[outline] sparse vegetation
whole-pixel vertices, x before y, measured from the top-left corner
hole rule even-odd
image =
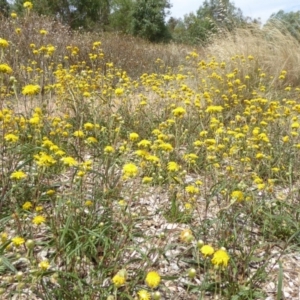
[[[191,48],[181,45],[155,45],[131,37],[105,33],[100,35],[75,32],[49,18],[36,16],[27,4],[23,18],[14,13],[0,23],[0,183],[0,293],[4,300],[14,296],[27,299],[197,299],[263,299],[267,296],[266,284],[276,278],[275,293],[280,300],[284,283],[282,259],[286,254],[299,252],[299,232],[300,126],[299,43],[290,35],[275,28],[254,26],[238,30],[213,40],[205,47]]]

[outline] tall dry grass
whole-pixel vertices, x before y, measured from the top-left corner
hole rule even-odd
[[[230,58],[238,54],[246,57],[250,55],[254,56],[257,61],[257,65],[261,68],[274,76],[274,77],[280,74],[281,70],[287,70],[286,83],[295,86],[300,85],[300,44],[289,32],[284,30],[283,24],[279,31],[280,26],[274,27],[276,26],[267,25],[261,28],[259,25],[253,25],[246,28],[236,29],[233,33],[225,35],[223,39],[219,37],[210,45],[206,49],[206,54],[215,56],[218,59],[230,62]]]
[[[183,63],[188,52],[193,49],[186,46],[173,44],[168,45],[162,44],[155,45],[141,39],[116,33],[90,32],[84,32],[74,31],[49,17],[41,16],[32,13],[24,17],[15,19],[0,17],[0,37],[10,41],[10,50],[6,55],[6,61],[15,71],[19,65],[29,66],[30,62],[37,60],[37,55],[33,55],[33,50],[29,44],[34,44],[36,50],[43,46],[53,45],[56,49],[50,61],[55,64],[66,63],[63,58],[69,55],[69,65],[84,61],[89,65],[90,63],[89,54],[91,53],[93,41],[101,41],[101,47],[105,55],[103,62],[102,68],[105,73],[105,63],[112,62],[118,68],[126,71],[130,77],[137,78],[143,73],[164,72],[168,68],[174,68]],[[77,47],[81,50],[76,57],[72,57],[67,49],[68,46]],[[26,80],[24,73],[20,71],[15,73],[16,78],[21,81]],[[164,67],[158,66],[155,62],[158,58],[162,59]],[[49,33],[45,35],[38,34],[41,29],[45,30]],[[19,34],[15,31],[19,29]]]

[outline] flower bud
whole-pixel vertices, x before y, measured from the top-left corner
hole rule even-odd
[[[196,274],[196,270],[194,268],[190,268],[188,271],[188,277],[192,279],[195,278]]]

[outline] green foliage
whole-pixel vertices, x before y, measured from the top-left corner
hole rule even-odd
[[[230,31],[234,29],[235,27],[239,26],[245,22],[245,18],[244,18],[241,10],[228,0],[221,1],[217,0],[205,0],[202,6],[198,9],[197,13],[197,17],[200,19],[208,18],[212,20],[219,28],[222,28]]]
[[[108,25],[110,10],[111,0],[104,0],[100,1],[96,0],[55,0],[51,1],[45,0],[32,0],[33,6],[33,11],[34,11],[41,15],[46,15],[53,16],[63,23],[68,25],[73,28],[83,28],[88,29],[99,28],[104,29]],[[23,0],[16,0],[14,5],[14,9],[22,14],[23,8]]]
[[[268,20],[265,26],[273,26],[282,31],[282,32],[286,31],[290,33],[293,37],[300,41],[300,11],[292,12],[285,12],[281,10],[276,13],[273,13]]]
[[[208,42],[212,36],[221,31],[231,31],[235,28],[245,24],[246,20],[243,15],[240,9],[235,7],[235,5],[228,0],[224,1],[212,0],[208,1],[206,0],[196,13],[192,13],[185,15],[183,20],[170,19],[168,24],[170,29],[172,32],[173,39],[177,42],[188,44],[204,44]]]
[[[190,44],[204,44],[208,41],[212,34],[217,33],[217,28],[210,18],[205,18],[202,19],[197,17],[193,12],[189,14],[184,16],[184,20],[176,20],[176,24],[172,31],[172,36],[175,41],[179,43]]]
[[[0,15],[2,15],[6,17],[8,16],[8,14],[10,7],[9,3],[5,0],[0,0]]]
[[[112,5],[111,8],[111,13],[109,17],[109,28],[115,31],[126,33],[130,33],[131,29],[131,16],[134,4],[133,0],[115,0]]]
[[[161,42],[170,41],[171,37],[165,22],[166,12],[164,10],[170,8],[170,4],[168,0],[137,0],[134,5],[133,9],[132,18],[132,31],[133,35],[142,37],[152,42]]]

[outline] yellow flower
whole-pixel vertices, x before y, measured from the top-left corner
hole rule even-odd
[[[208,245],[203,245],[200,250],[201,253],[206,257],[212,255],[214,252],[214,248],[212,246]]]
[[[45,222],[46,220],[44,216],[38,215],[39,216],[35,216],[32,221],[33,224],[38,225],[39,225]]]
[[[160,144],[158,148],[163,150],[167,152],[172,152],[173,150],[173,146],[169,143],[163,143],[161,144]]]
[[[185,229],[181,231],[180,238],[183,242],[190,243],[194,238],[191,230],[189,229]]]
[[[211,261],[215,266],[227,266],[230,259],[229,255],[227,254],[226,250],[222,249],[220,249],[215,252]]]
[[[39,263],[39,268],[43,271],[45,271],[49,269],[50,268],[50,264],[49,264],[48,260],[44,260]]]
[[[14,11],[13,13],[12,11],[11,16],[13,19],[17,18],[17,15]]]
[[[4,137],[4,138],[6,141],[14,143],[18,141],[19,137],[13,134],[6,134]]]
[[[117,286],[117,288],[125,284],[126,281],[126,277],[122,274],[119,273],[119,272],[113,277],[112,281],[116,288]]]
[[[140,290],[140,292],[139,290],[137,294],[139,299],[140,300],[150,300],[151,298],[150,294],[145,290]]]
[[[193,208],[192,204],[190,203],[186,203],[185,202],[184,207],[187,212],[191,212]]]
[[[94,137],[88,137],[86,140],[87,143],[89,144],[93,144],[98,142],[98,140]]]
[[[48,34],[48,31],[47,31],[43,29],[41,29],[40,32],[41,35],[45,35]]]
[[[34,159],[35,159],[37,165],[43,167],[48,167],[54,165],[56,162],[56,160],[50,155],[44,152],[40,152],[39,154],[34,155]]]
[[[134,132],[129,134],[129,138],[131,141],[135,141],[138,140],[139,136],[137,133]]]
[[[192,185],[189,185],[185,187],[185,191],[190,194],[199,194],[199,188],[196,187]]]
[[[27,1],[25,3],[24,1],[23,7],[29,9],[29,10],[33,8],[33,4],[31,2]]]
[[[86,90],[83,94],[83,96],[87,98],[91,97],[91,93],[90,93],[87,91]]]
[[[123,165],[123,174],[125,178],[131,177],[135,177],[138,173],[138,169],[137,166],[131,163],[130,163]]]
[[[89,131],[93,129],[95,127],[94,124],[88,122],[84,124],[84,129]]]
[[[172,161],[168,163],[167,167],[168,171],[173,172],[175,172],[179,170],[180,168],[180,166],[175,162]]]
[[[22,206],[22,207],[24,210],[28,210],[32,207],[32,203],[28,201],[26,201]]]
[[[221,106],[208,106],[206,110],[205,111],[205,112],[210,113],[215,113],[222,112],[223,109],[225,109]]]
[[[144,184],[151,183],[153,181],[153,177],[151,177],[145,176],[144,178],[143,176],[142,183]]]
[[[89,207],[93,205],[93,202],[91,200],[87,200],[86,202],[85,200],[85,206]]]
[[[42,211],[43,210],[43,206],[36,206],[35,210],[38,212]]]
[[[9,45],[8,41],[4,39],[0,38],[0,48],[7,48]]]
[[[46,193],[48,196],[51,196],[55,194],[55,190],[51,189],[49,190],[47,190]]]
[[[18,180],[23,179],[27,177],[27,174],[22,171],[15,171],[11,174],[10,178],[13,179],[14,179]]]
[[[289,136],[284,136],[282,139],[283,142],[286,143],[289,141]]]
[[[0,73],[3,73],[10,74],[14,71],[6,64],[0,64]]]
[[[115,149],[111,146],[106,146],[104,149],[104,152],[107,154],[116,152],[115,151]]]
[[[236,201],[240,202],[244,200],[244,195],[242,191],[236,190],[231,193],[231,197],[235,200],[238,200]]]
[[[76,131],[73,133],[73,136],[81,138],[84,137],[84,132],[80,130]]]
[[[1,242],[4,243],[6,242],[8,238],[8,234],[6,232],[2,232],[0,238],[1,238]]]
[[[145,139],[141,140],[138,144],[137,143],[138,147],[142,148],[146,148],[150,146],[151,146],[151,142],[148,140]]]
[[[117,96],[121,96],[124,92],[125,91],[121,88],[117,88],[116,90],[115,88],[115,93]]]
[[[175,108],[172,112],[175,117],[182,117],[186,112],[186,110],[182,107],[179,107]]]
[[[145,282],[150,288],[155,289],[160,283],[161,278],[159,274],[155,271],[150,271],[146,276]]]
[[[70,157],[65,157],[61,158],[61,160],[65,165],[70,166],[75,166],[77,165],[77,161],[73,158],[69,156]]]
[[[26,85],[28,86],[23,87],[22,94],[25,95],[35,95],[39,94],[40,90],[40,86],[38,85]]]
[[[21,237],[17,236],[18,237],[12,238],[12,243],[17,247],[18,247],[23,244],[25,243],[25,239]]]

